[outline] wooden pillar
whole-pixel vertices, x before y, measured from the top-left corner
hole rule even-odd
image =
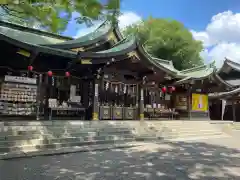
[[[144,98],[143,87],[141,84],[139,88],[140,89],[140,93],[139,104],[139,116],[140,120],[144,120]]]
[[[233,117],[233,121],[236,121],[236,107],[235,102],[236,101],[232,100],[232,109]]]
[[[190,121],[192,118],[192,113],[191,115],[192,107],[192,84],[190,84],[188,90],[188,96],[187,94],[188,98],[188,117]]]
[[[86,107],[86,110],[89,106],[89,92],[90,88],[89,81],[85,80],[82,80],[82,95],[81,93],[82,99],[82,103],[85,109]]]
[[[139,84],[139,94],[140,98],[138,98],[139,100],[139,118],[141,121],[144,120],[144,91],[143,87],[145,83],[145,79],[143,79],[142,84]]]
[[[97,77],[94,81],[94,87],[93,102],[93,107],[92,116],[92,120],[99,120],[99,77]]]
[[[37,104],[36,111],[36,120],[37,120],[41,119],[39,118],[40,110],[41,101],[41,97],[42,93],[41,95],[42,80],[42,74],[40,74],[38,78],[38,82],[37,93],[37,101],[36,99],[37,103],[36,106]]]
[[[139,105],[138,106],[139,102],[138,104],[139,100],[139,95],[138,97],[139,91],[139,87],[140,86],[136,85],[136,89],[135,96],[136,94],[135,99],[136,97],[135,102],[135,107],[138,107]],[[144,95],[144,94],[143,93],[143,95]]]
[[[48,109],[49,105],[50,91],[50,85],[49,76],[47,75],[45,75],[44,79],[45,77],[44,84],[45,88],[44,97],[45,98],[44,101],[44,119],[48,119]]]

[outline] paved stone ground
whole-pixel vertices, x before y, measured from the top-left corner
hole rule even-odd
[[[162,144],[158,143],[147,143],[142,146],[126,149],[118,149],[106,151],[101,151],[69,154],[65,155],[49,156],[0,161],[0,180],[114,180],[128,179],[145,180],[186,180],[190,179],[205,180],[234,180],[240,179],[240,144],[237,137],[233,138],[212,139],[180,142],[171,142]]]

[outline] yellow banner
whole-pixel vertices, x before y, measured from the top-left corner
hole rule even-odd
[[[208,96],[204,94],[192,94],[192,110],[194,111],[207,112],[208,110]]]

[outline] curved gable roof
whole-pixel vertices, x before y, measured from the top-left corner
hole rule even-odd
[[[65,49],[69,49],[81,47],[85,46],[89,46],[90,45],[98,42],[101,40],[102,40],[106,39],[107,35],[112,31],[112,26],[110,22],[106,21],[105,22],[101,24],[98,28],[91,32],[85,35],[75,39],[59,43],[53,44],[42,44],[45,46],[56,48]]]
[[[2,34],[6,36],[11,37],[20,41],[33,44],[50,44],[63,42],[70,39],[70,38],[42,31],[41,31],[34,29],[28,28],[21,26],[13,24],[0,21],[0,34]]]

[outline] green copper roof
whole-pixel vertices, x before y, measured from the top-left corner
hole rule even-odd
[[[236,88],[236,89],[226,92],[213,93],[209,93],[208,96],[211,98],[228,98],[230,95],[230,97],[234,95],[238,95],[240,92],[240,88]]]
[[[0,33],[0,40],[14,45],[18,47],[28,51],[33,52],[43,53],[50,54],[58,56],[62,56],[70,58],[75,58],[77,57],[77,53],[75,52],[60,49],[52,48],[44,46],[33,44],[21,41],[18,40],[18,38],[6,36],[6,35]]]
[[[215,71],[215,67],[211,67],[213,66],[210,64],[206,65],[199,66],[184,70],[178,72],[178,76],[181,77],[183,78],[175,83],[178,84],[179,84],[187,82],[193,80],[202,80],[207,78],[211,76]]]
[[[188,69],[181,71],[179,71],[179,74],[185,76],[185,77],[189,77],[198,79],[199,78],[203,78],[208,76],[214,72],[214,68],[209,67],[209,65],[203,65],[201,66],[200,66]]]
[[[112,26],[111,26],[110,22],[106,22],[108,21],[105,22],[98,27],[97,29],[92,32],[87,34],[87,35],[77,38],[79,42],[89,41],[101,36],[102,36],[111,30]]]
[[[112,28],[112,26],[110,22],[106,21],[103,23],[96,29],[92,32],[80,37],[75,39],[62,36],[34,29],[21,26],[14,24],[3,22],[0,21],[0,34],[2,34],[9,37],[13,37],[13,38],[26,43],[36,44],[46,46],[62,49],[69,49],[79,47],[86,45],[90,45],[93,40],[97,40],[103,36],[108,34]],[[74,47],[69,47],[72,45]],[[98,42],[96,41],[97,42],[93,42],[94,43]]]
[[[217,73],[222,73],[220,72],[229,73],[233,68],[235,71],[239,71],[240,73],[240,64],[236,62],[234,62],[228,59],[225,59],[225,60],[221,68],[219,69],[218,69]]]
[[[0,21],[0,34],[2,34],[9,37],[12,37],[20,41],[33,44],[50,44],[63,42],[67,40],[67,37],[60,36],[55,34],[47,33],[49,32],[40,31],[35,29],[29,28],[26,27],[13,24]]]
[[[119,52],[129,48],[130,47],[134,45],[136,41],[135,42],[135,38],[134,36],[130,36],[126,38],[116,44],[112,48],[107,50],[101,51],[95,52],[97,53],[102,53],[100,54],[107,53]]]
[[[165,60],[153,57],[151,57],[156,63],[164,67],[165,67],[165,68],[177,73],[179,71],[176,69],[175,68],[173,65],[172,61]]]
[[[59,43],[53,44],[47,45],[49,44],[45,44],[45,46],[56,47],[54,48],[59,48],[70,49],[67,47],[73,48],[80,47],[85,45],[89,45],[91,44],[93,40],[97,40],[105,35],[107,35],[110,31],[112,28],[111,23],[107,21],[103,22],[98,28],[91,32],[85,35],[75,39]],[[74,47],[69,47],[72,46]]]
[[[0,26],[0,33],[10,37],[12,37],[19,40],[20,41],[33,44],[42,44],[57,43],[65,41],[63,40],[57,39],[41,35],[38,35],[33,33],[25,32],[13,29],[6,27]]]
[[[229,80],[231,81],[226,81],[221,78],[217,73],[214,73],[213,76],[212,76],[215,82],[225,85],[227,87],[232,87],[236,86],[235,83],[237,81],[233,81]]]

